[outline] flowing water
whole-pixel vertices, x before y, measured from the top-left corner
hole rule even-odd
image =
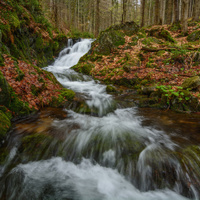
[[[70,39],[67,47],[62,51],[52,66],[48,66],[46,70],[51,71],[62,85],[76,91],[79,101],[68,105],[65,110],[49,108],[25,118],[16,120],[7,140],[0,147],[8,154],[4,155],[5,161],[0,163],[0,200],[6,200],[171,200],[200,199],[200,131],[199,115],[180,114],[150,109],[140,109],[132,105],[132,99],[122,95],[118,98],[106,93],[106,87],[88,76],[80,74],[70,69],[73,65],[77,64],[81,56],[88,52],[91,46],[92,40],[84,39],[73,45]]]

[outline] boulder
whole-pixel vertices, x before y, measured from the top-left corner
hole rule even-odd
[[[5,138],[7,132],[11,125],[10,119],[5,115],[7,114],[4,114],[4,112],[0,110],[0,143],[1,141],[1,140]]]
[[[141,92],[142,94],[149,95],[153,92],[155,92],[157,86],[151,86],[147,87],[141,87]]]
[[[104,31],[102,31],[97,39],[93,45],[98,44],[97,47],[95,47],[94,51],[99,54],[105,55],[109,55],[112,51],[120,45],[124,45],[125,44],[125,40],[124,36],[127,35],[132,35],[138,32],[139,28],[139,26],[134,22],[126,22],[126,23],[118,25],[112,26],[108,29]]]
[[[194,42],[195,41],[200,40],[200,30],[196,30],[198,31],[195,31],[189,35],[188,34],[187,40],[190,42]]]
[[[185,79],[182,85],[183,89],[188,89],[189,88],[193,90],[198,89],[200,88],[200,77],[198,76],[194,76],[196,77],[190,77],[192,78]]]
[[[124,33],[118,30],[116,30],[110,29],[112,30],[107,30],[103,32],[101,32],[97,41],[99,45],[95,48],[95,52],[97,52],[99,54],[108,55],[116,48],[120,45],[121,45],[125,44],[125,40],[124,35],[125,37]]]
[[[163,39],[170,42],[174,43],[175,41],[172,37],[168,31],[162,28],[163,29],[159,28],[156,28],[152,29],[148,31],[148,36],[152,36],[155,37],[159,39]]]

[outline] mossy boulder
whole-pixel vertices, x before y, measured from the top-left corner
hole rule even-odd
[[[0,110],[0,142],[4,137],[5,139],[6,134],[9,129],[11,125],[10,119],[8,118],[6,114],[4,114],[4,112]]]
[[[43,158],[48,158],[52,156],[48,151],[51,149],[50,146],[51,142],[53,141],[53,137],[50,136],[44,133],[38,133],[34,134],[28,135],[22,138],[22,142],[20,147],[19,150],[21,158],[23,161],[32,160],[37,160]]]
[[[108,29],[108,30],[101,32],[96,42],[99,45],[95,48],[95,52],[99,54],[105,55],[109,55],[112,51],[120,45],[124,45],[125,43],[125,37],[124,39],[125,34],[122,31],[118,30]]]
[[[73,100],[75,96],[75,92],[69,89],[64,88],[61,92],[59,96],[58,94],[58,98],[57,96],[53,96],[52,99],[52,103],[51,101],[50,106],[55,107],[63,107],[64,104],[65,106],[68,101],[72,101]]]
[[[176,31],[181,30],[181,26],[180,22],[177,22],[173,23],[170,27],[171,32],[172,31]]]
[[[155,28],[148,31],[148,36],[152,36],[157,38],[159,39],[163,39],[172,43],[175,43],[175,41],[171,35],[168,31],[162,28]]]
[[[140,89],[141,94],[148,95],[152,94],[151,93],[155,92],[156,88],[156,86],[148,86],[146,87],[141,87],[141,91]]]
[[[117,91],[115,87],[111,85],[107,85],[106,90],[106,92],[110,93],[114,93],[117,92]]]
[[[196,77],[193,77],[185,79],[182,85],[183,89],[191,89],[196,90],[194,89],[199,89],[200,85],[200,77],[198,76],[194,76]]]
[[[122,30],[126,35],[130,36],[138,32],[139,31],[139,27],[136,23],[132,21],[133,22],[128,22],[113,26],[112,28],[115,30]]]
[[[200,30],[196,30],[198,31],[195,31],[192,33],[188,35],[187,39],[189,42],[193,42],[199,40],[200,40]]]
[[[92,69],[96,66],[94,64],[88,63],[78,63],[78,64],[72,67],[72,69],[73,69],[78,72],[81,73],[88,75],[92,75],[91,74]]]

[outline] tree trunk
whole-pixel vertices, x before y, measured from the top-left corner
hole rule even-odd
[[[141,11],[141,27],[143,27],[145,23],[145,1],[147,0],[142,0]]]
[[[125,23],[126,21],[127,7],[127,0],[123,0],[122,3],[123,3],[122,7],[123,6],[122,21],[122,23]]]
[[[193,17],[194,22],[195,21],[199,21],[200,13],[200,0],[194,0],[194,4]]]
[[[100,11],[99,7],[100,3],[100,0],[97,0],[96,3],[96,20],[95,33],[95,37],[97,37],[99,33],[100,21]]]
[[[166,24],[171,24],[172,22],[173,4],[172,0],[166,0],[166,14],[165,12],[166,18]]]
[[[182,25],[182,32],[185,33],[188,31],[188,21],[187,23],[188,17],[189,4],[189,0],[182,0],[182,21],[181,19]]]
[[[174,2],[174,17],[173,22],[175,23],[179,22],[179,0],[174,0],[173,4]]]
[[[159,24],[159,12],[160,14],[159,8],[160,4],[159,6],[159,0],[156,0],[155,3],[155,22],[153,23],[158,24]]]

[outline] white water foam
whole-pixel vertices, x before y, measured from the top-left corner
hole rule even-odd
[[[11,176],[17,174],[23,174],[20,183],[16,189],[20,190],[20,194],[15,197],[15,200],[28,199],[39,199],[42,193],[43,199],[57,199],[62,200],[66,199],[85,200],[173,200],[184,200],[188,199],[168,189],[153,191],[145,192],[141,192],[137,189],[131,184],[121,175],[115,170],[103,167],[97,164],[96,165],[92,164],[89,160],[84,159],[78,166],[70,162],[65,161],[60,158],[53,158],[45,161],[34,162],[27,164],[22,164],[12,170]],[[14,198],[9,198],[9,200],[14,199]],[[45,190],[49,188],[48,192]]]

